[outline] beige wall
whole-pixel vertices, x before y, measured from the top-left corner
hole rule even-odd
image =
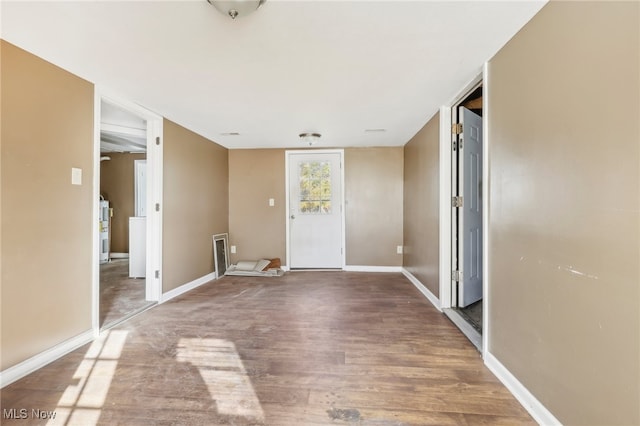
[[[286,256],[285,235],[285,154],[283,149],[258,149],[254,150],[229,150],[229,216],[230,244],[237,245],[237,254],[230,254],[232,261],[279,257],[284,265]],[[269,207],[268,202],[269,198],[274,198],[275,203],[274,207]]]
[[[217,233],[228,232],[228,150],[168,120],[164,120],[163,181],[163,293],[206,275],[214,271],[212,236]]]
[[[397,246],[403,246],[403,147],[386,147],[382,148],[354,148],[345,150],[346,252],[346,265],[383,266],[402,266],[402,254],[397,254]]]
[[[346,251],[347,265],[401,266],[402,256],[396,254],[396,246],[402,244],[402,148],[359,148],[345,150],[345,177],[347,242]],[[238,254],[230,256],[232,261],[265,257],[280,257],[284,264],[286,252],[285,229],[286,225],[285,198],[285,149],[253,150],[229,150],[229,211],[230,243],[237,246]],[[275,198],[275,207],[268,207],[268,198]],[[374,239],[378,242],[374,245],[370,242]],[[381,198],[387,201],[381,204]]]
[[[640,425],[640,300],[639,243],[640,179],[639,170],[640,65],[639,2],[551,2],[491,60],[487,85],[490,155],[490,213],[488,235],[490,240],[489,349],[564,425]]]
[[[129,253],[129,217],[134,216],[135,212],[134,201],[135,196],[134,185],[134,160],[142,160],[146,158],[146,154],[116,153],[103,154],[109,156],[111,160],[100,162],[100,193],[104,198],[110,202],[110,206],[113,210],[113,215],[111,223],[111,252],[120,253]]]
[[[404,146],[404,267],[435,295],[439,297],[439,159],[439,121],[440,117],[438,113]]]
[[[2,126],[1,140],[2,233],[1,368],[6,369],[63,341],[91,329],[92,243],[93,107],[93,85],[6,42],[1,41],[1,82]],[[83,185],[71,185],[71,167],[82,168]]]

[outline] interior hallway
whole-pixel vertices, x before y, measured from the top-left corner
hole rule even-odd
[[[310,425],[351,424],[366,425],[535,424],[523,408],[483,364],[480,354],[447,318],[437,310],[400,273],[313,272],[291,272],[280,278],[226,277],[204,285],[184,295],[145,312],[107,331],[102,337],[9,386],[2,390],[1,401],[3,409],[22,408],[55,411],[58,425],[70,418],[78,424],[161,424]],[[5,420],[6,424],[30,422]]]

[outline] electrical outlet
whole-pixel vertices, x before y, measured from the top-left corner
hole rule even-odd
[[[234,254],[236,253],[236,246],[234,245],[233,244],[230,248],[231,253]]]
[[[403,252],[403,246],[399,245],[397,247],[397,254],[402,254]]]
[[[271,207],[275,206],[275,202],[274,198],[269,198],[269,206]]]

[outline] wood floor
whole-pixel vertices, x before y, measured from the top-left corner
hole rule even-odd
[[[135,313],[141,311],[154,303],[145,300],[145,279],[129,278],[129,263],[128,259],[115,259],[100,265],[100,324],[101,328],[110,326]]]
[[[32,409],[56,412],[53,424],[192,425],[497,425],[535,424],[528,414],[482,363],[479,353],[448,319],[438,311],[400,274],[341,272],[291,272],[280,278],[224,277],[141,314],[105,333],[103,337],[2,390],[2,409],[28,409],[28,420],[3,419],[2,424],[47,424],[32,417]]]

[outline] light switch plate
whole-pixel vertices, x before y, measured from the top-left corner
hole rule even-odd
[[[71,183],[74,185],[81,185],[82,183],[82,169],[78,168],[72,168],[71,171]]]
[[[269,198],[269,206],[271,207],[275,206],[275,202],[274,198]]]
[[[403,252],[403,246],[399,245],[398,247],[397,245],[397,254],[402,254]]]
[[[236,247],[237,246],[234,245],[230,246],[230,250],[232,254],[235,254],[236,252]]]

